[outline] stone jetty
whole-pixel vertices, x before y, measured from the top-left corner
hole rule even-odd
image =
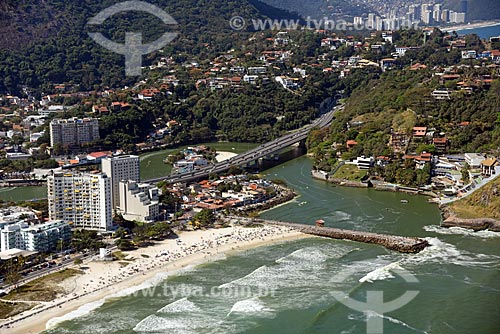
[[[254,219],[253,223],[261,223],[275,225],[285,226],[294,228],[304,233],[312,235],[337,239],[351,240],[353,241],[381,245],[388,249],[404,253],[418,253],[430,245],[426,240],[413,237],[406,237],[361,231],[360,231],[308,225],[285,222],[279,221],[259,219]],[[246,220],[251,220],[246,218],[242,218]]]

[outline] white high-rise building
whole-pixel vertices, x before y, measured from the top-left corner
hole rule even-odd
[[[450,11],[448,9],[444,9],[441,14],[441,21],[445,22],[449,22],[450,20]]]
[[[422,4],[421,7],[421,11],[422,13],[426,11],[432,11],[433,7],[433,5],[431,4]]]
[[[47,177],[49,212],[49,218],[52,220],[62,220],[70,224],[72,227],[105,231],[112,228],[111,186],[111,179],[102,173],[87,173],[57,172]]]
[[[422,21],[426,24],[432,24],[433,22],[433,12],[431,11],[423,11],[422,14]]]
[[[128,181],[130,180],[135,181],[140,181],[140,176],[139,157],[134,155],[123,155],[121,156],[106,158],[102,160],[102,171],[111,179],[112,197],[112,209],[119,207],[120,203],[119,182],[123,180]]]
[[[369,13],[368,15],[367,24],[367,28],[370,29],[375,29],[376,27],[376,14],[372,13]]]
[[[71,240],[71,228],[69,224],[61,220],[51,221],[41,224],[29,225],[28,223],[23,221],[4,226],[0,231],[0,237],[1,251],[3,252],[12,249],[19,249],[29,251],[45,252],[56,251],[60,241],[68,245]]]
[[[411,20],[414,21],[420,21],[421,17],[422,10],[420,5],[413,4],[415,5],[409,5],[409,9],[408,13],[411,14]]]
[[[52,148],[55,144],[70,145],[78,145],[100,139],[99,138],[99,129],[98,120],[95,118],[89,118],[79,119],[75,117],[68,119],[55,119],[50,122],[50,139]]]
[[[159,215],[159,189],[153,185],[147,184],[141,184],[131,180],[127,181],[119,181],[120,191],[119,189],[120,197],[120,207],[123,217],[128,220],[134,220],[144,222],[148,222],[156,220]]]
[[[442,9],[442,5],[440,4],[435,4],[433,8],[433,18],[434,22],[439,22],[441,21]]]

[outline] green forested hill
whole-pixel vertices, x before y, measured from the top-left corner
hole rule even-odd
[[[91,29],[87,24],[88,20],[105,8],[121,1],[113,0],[100,1],[92,0],[27,0],[22,2],[15,0],[0,1],[0,92],[18,93],[21,85],[43,89],[43,85],[48,83],[73,82],[80,84],[83,89],[92,89],[94,85],[109,86],[114,87],[133,83],[134,78],[127,78],[122,75],[124,60],[122,56],[108,51],[96,44],[87,34]],[[233,1],[217,0],[153,0],[148,2],[162,8],[174,18],[179,24],[177,28],[165,26],[159,19],[148,14],[133,12],[114,15],[101,26],[93,29],[101,32],[116,42],[123,42],[125,31],[142,32],[144,42],[154,41],[166,31],[179,31],[179,37],[164,49],[172,56],[183,52],[194,55],[204,53],[209,54],[228,50],[244,33],[236,32],[230,29],[229,19],[236,15],[248,18],[277,17],[297,17],[289,13],[264,5],[258,1],[237,0]]]

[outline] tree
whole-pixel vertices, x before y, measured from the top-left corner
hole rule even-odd
[[[127,234],[126,230],[122,227],[120,227],[114,232],[114,236],[121,239],[125,238]]]
[[[160,202],[166,207],[169,212],[173,212],[181,208],[182,200],[181,198],[175,195],[175,194],[168,190],[166,186],[165,185],[162,189],[162,194],[160,197]]]
[[[122,251],[131,250],[135,248],[131,241],[127,239],[118,239],[115,243],[115,244],[118,248],[118,249]]]
[[[24,257],[20,256],[17,256],[17,257],[9,259],[5,265],[4,268],[6,273],[4,274],[5,282],[12,285],[17,284],[22,277],[20,273],[24,265],[25,261]]]
[[[430,144],[421,144],[417,147],[416,151],[419,155],[420,154],[424,152],[431,153],[435,153],[436,151],[436,149],[434,145]]]
[[[238,175],[242,173],[244,171],[238,166],[231,165],[229,168],[227,173],[230,175]]]
[[[461,176],[463,184],[468,184],[470,180],[470,175],[469,173],[470,169],[470,165],[466,162],[462,168],[461,171]]]
[[[216,217],[213,211],[208,209],[203,209],[198,213],[194,216],[193,220],[198,226],[198,224],[202,227],[208,226],[212,225],[215,221]]]

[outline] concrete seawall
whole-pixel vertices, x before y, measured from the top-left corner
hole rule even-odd
[[[342,239],[365,243],[376,244],[383,246],[388,249],[404,253],[418,253],[430,245],[426,240],[412,237],[407,237],[351,230],[326,227],[320,227],[308,225],[269,220],[258,219],[254,219],[254,223],[260,223],[284,226],[294,228],[304,233],[312,235],[337,239]]]

